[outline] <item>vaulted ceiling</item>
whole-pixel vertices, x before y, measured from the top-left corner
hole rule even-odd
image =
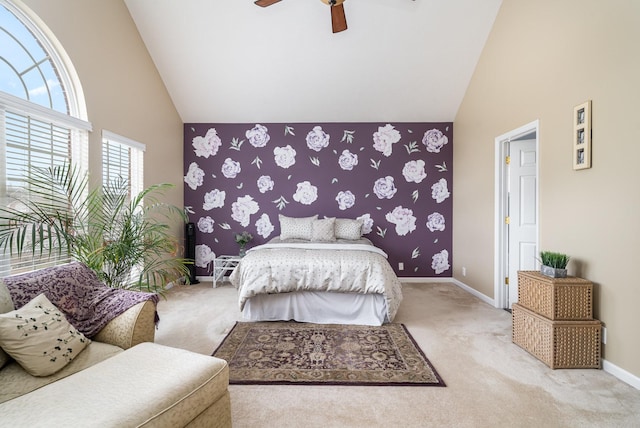
[[[346,0],[344,5],[349,30],[332,34],[329,7],[319,0],[284,0],[266,8],[257,7],[252,0],[124,0],[184,123],[201,122],[414,121],[453,121],[496,16],[502,0]]]

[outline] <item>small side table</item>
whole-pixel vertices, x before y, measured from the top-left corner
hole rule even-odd
[[[237,266],[242,258],[237,255],[218,255],[213,261],[213,288],[217,287],[217,283],[222,281],[225,275],[226,274],[230,275]]]

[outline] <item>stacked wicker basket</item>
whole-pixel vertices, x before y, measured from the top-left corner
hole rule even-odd
[[[593,284],[589,281],[576,277],[558,278],[547,277],[536,271],[518,271],[518,302],[512,305],[513,332],[512,341],[539,359],[551,368],[601,368],[601,321],[593,319]]]

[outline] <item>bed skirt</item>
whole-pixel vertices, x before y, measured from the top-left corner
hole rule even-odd
[[[293,320],[301,322],[328,324],[381,325],[388,321],[387,317],[386,298],[380,294],[340,293],[313,291],[301,291],[276,294],[257,295],[248,299],[242,312],[244,319],[248,321],[283,321]]]

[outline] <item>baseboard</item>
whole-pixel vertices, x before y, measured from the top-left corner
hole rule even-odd
[[[602,360],[602,369],[606,372],[637,389],[640,390],[640,377],[636,376],[633,374],[625,370],[606,360]]]
[[[483,294],[464,283],[452,277],[451,280],[454,284],[468,292],[493,307],[495,307],[495,300]]]

